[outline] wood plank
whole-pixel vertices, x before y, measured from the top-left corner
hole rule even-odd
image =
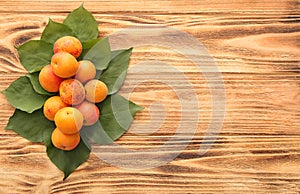
[[[217,12],[221,11],[238,12],[244,11],[267,12],[299,12],[299,1],[264,0],[260,1],[242,0],[229,1],[231,0],[215,1],[212,4],[210,0],[194,1],[189,1],[187,2],[183,1],[161,0],[142,1],[136,0],[129,2],[125,0],[113,1],[114,0],[98,1],[91,0],[83,2],[86,8],[92,11],[98,11],[111,13],[112,12],[125,12],[132,13],[143,12],[141,13],[150,12],[177,13],[183,14],[183,13],[206,12]],[[9,11],[10,12],[68,12],[78,7],[83,3],[79,0],[68,0],[64,1],[56,0],[45,1],[33,0],[16,0],[8,1],[0,0],[1,6],[0,11],[5,12]],[[24,9],[25,6],[28,9]]]
[[[299,80],[300,44],[299,2],[295,1],[221,1],[213,3],[206,1],[177,2],[168,0],[160,1],[122,1],[101,1],[87,1],[84,6],[93,12],[99,24],[100,36],[107,36],[121,29],[139,24],[164,24],[191,34],[204,45],[215,60],[222,75],[226,90],[226,116],[222,130],[216,142],[205,155],[198,155],[201,144],[208,141],[203,139],[211,118],[211,95],[204,76],[190,60],[173,50],[156,46],[147,46],[134,48],[130,66],[146,60],[159,60],[175,67],[184,74],[193,87],[198,99],[200,119],[197,130],[191,143],[184,138],[190,134],[181,133],[177,135],[182,138],[171,143],[172,147],[188,144],[187,148],[171,162],[155,168],[137,171],[122,169],[104,162],[92,154],[87,162],[82,165],[66,181],[62,181],[63,174],[48,160],[43,145],[29,142],[11,131],[3,130],[14,110],[0,93],[0,173],[0,193],[157,193],[300,193],[300,116],[299,111],[300,99]],[[130,129],[117,143],[142,155],[146,150],[157,148],[174,136],[182,115],[180,101],[173,88],[163,83],[153,80],[139,84],[131,95],[131,87],[147,74],[129,73],[120,94],[147,108],[137,114],[135,122]],[[14,45],[19,45],[31,39],[38,39],[50,16],[53,20],[62,21],[69,11],[79,6],[81,1],[0,1],[0,90],[7,88],[10,83],[26,72],[19,62]],[[166,118],[158,130],[148,135],[147,128],[137,134],[136,126],[150,121],[150,109],[152,102],[159,102],[165,106]],[[154,119],[163,116],[164,111],[151,112]],[[153,120],[153,125],[160,124],[159,120]],[[116,154],[108,151],[104,154]],[[180,79],[173,81],[180,84]]]

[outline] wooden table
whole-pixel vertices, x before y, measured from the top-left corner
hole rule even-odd
[[[204,155],[199,155],[199,149],[211,121],[212,103],[210,90],[202,73],[195,70],[195,65],[182,55],[170,49],[156,46],[137,47],[133,51],[131,65],[148,60],[159,60],[177,68],[185,75],[192,86],[198,100],[200,118],[197,122],[197,129],[191,141],[187,142],[188,146],[173,161],[151,169],[141,170],[123,169],[102,161],[92,153],[87,162],[80,166],[66,181],[62,181],[63,175],[48,159],[43,145],[29,142],[11,131],[3,130],[14,110],[8,103],[4,96],[0,94],[1,119],[0,124],[0,193],[300,193],[300,187],[300,54],[300,2],[296,0],[259,0],[185,1],[158,0],[152,1],[141,0],[127,1],[122,0],[116,1],[85,1],[84,6],[93,13],[99,23],[100,37],[107,36],[121,29],[141,24],[162,24],[191,35],[204,45],[214,60],[222,75],[226,94],[226,114],[221,132],[214,144]],[[26,73],[18,60],[14,45],[18,45],[28,40],[39,38],[49,18],[61,22],[70,11],[81,5],[81,1],[58,0],[44,1],[33,1],[18,0],[6,1],[0,0],[0,90],[6,89],[13,80]],[[146,108],[136,115],[136,124],[150,121],[150,115],[157,118],[165,114],[166,118],[158,130],[146,135],[138,135],[129,131],[117,143],[136,152],[159,147],[173,136],[180,122],[180,101],[172,88],[163,83],[152,80],[141,84],[129,95],[130,99]],[[154,102],[161,102],[165,107],[165,112],[149,112],[149,107]],[[130,73],[120,93],[128,96],[129,79],[139,79]],[[170,79],[180,84],[180,81],[170,75]]]

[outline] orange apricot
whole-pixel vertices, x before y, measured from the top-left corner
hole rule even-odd
[[[66,134],[72,134],[76,133],[82,128],[83,124],[83,116],[81,112],[77,109],[73,107],[67,107],[60,109],[56,114],[54,120],[55,123],[58,129],[62,132]]]
[[[45,116],[48,120],[54,121],[55,114],[61,109],[68,106],[66,103],[64,103],[60,97],[61,96],[53,96],[49,98],[45,101],[43,108],[43,112]]]
[[[62,100],[67,104],[71,105],[75,105],[79,104],[84,101],[85,97],[85,91],[84,87],[81,83],[81,82],[75,79],[70,78],[65,80],[60,84],[59,93]]]
[[[52,133],[51,138],[51,139],[54,146],[59,149],[68,151],[76,148],[80,142],[80,135],[78,132],[73,134],[67,134],[63,133],[57,128],[56,127]]]
[[[89,101],[84,101],[84,102],[74,107],[77,108],[82,114],[84,119],[83,124],[85,126],[90,126],[96,123],[99,119],[100,112],[98,107],[93,103],[87,102]]]
[[[53,69],[53,72],[58,76],[62,78],[69,78],[75,75],[76,74],[79,67],[79,63],[78,62],[74,56],[66,52],[59,52],[55,54],[54,54],[51,59],[51,65]]]
[[[107,97],[108,93],[108,89],[105,83],[99,80],[91,80],[87,82],[84,87],[86,95],[86,100],[87,100],[94,103],[98,103],[102,101]]]
[[[54,73],[51,65],[47,65],[43,67],[39,74],[39,82],[43,89],[44,89],[49,92],[58,92],[59,88],[60,85],[63,80],[63,78],[59,77]]]
[[[71,54],[72,55],[76,58],[78,58],[80,55],[82,51],[82,45],[80,41],[76,38],[72,36],[64,36],[60,38],[54,43],[54,45],[53,49],[54,53],[62,52],[66,52]]]
[[[83,61],[79,61],[79,67],[75,77],[78,80],[82,83],[86,83],[86,82],[95,78],[96,74],[96,69],[94,65],[91,61],[85,60],[81,60]]]

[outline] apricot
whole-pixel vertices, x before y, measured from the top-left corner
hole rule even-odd
[[[84,119],[83,124],[85,126],[90,126],[94,124],[98,121],[100,113],[100,112],[97,106],[93,103],[87,102],[89,101],[85,101],[79,105],[75,106],[82,114]]]
[[[87,100],[94,103],[98,103],[102,101],[107,97],[108,93],[108,89],[105,83],[99,80],[91,80],[87,82],[84,87],[86,95],[86,100]]]
[[[82,128],[83,124],[83,116],[81,112],[77,109],[73,107],[66,107],[61,109],[55,114],[54,121],[58,129],[62,132],[66,134],[72,134],[76,133]]]
[[[65,134],[62,132],[57,128],[55,128],[52,133],[51,138],[53,145],[57,148],[62,150],[66,150],[67,151],[72,150],[76,148],[80,142],[80,135],[78,132],[73,134]]]
[[[79,67],[79,63],[78,62],[74,56],[66,52],[61,52],[54,54],[51,59],[51,65],[53,69],[53,72],[58,76],[62,78],[69,78],[75,75],[76,74]]]
[[[64,79],[60,77],[59,77],[54,73],[51,65],[50,64],[43,67],[39,74],[39,82],[43,89],[44,89],[49,92],[58,92],[59,88],[59,87],[61,83]]]
[[[55,114],[61,109],[68,106],[66,103],[64,103],[60,97],[61,96],[52,96],[45,101],[43,109],[43,112],[45,116],[48,120],[54,121]]]
[[[72,36],[66,36],[59,38],[54,44],[54,45],[53,49],[54,53],[62,52],[66,52],[71,54],[72,55],[76,58],[78,58],[80,55],[82,51],[82,45],[80,41],[76,38]]]
[[[96,69],[94,65],[91,61],[85,60],[81,60],[83,61],[79,61],[79,67],[75,77],[78,80],[83,84],[90,80],[94,79],[96,75]]]
[[[61,98],[66,104],[71,105],[75,105],[79,104],[84,101],[85,97],[85,91],[84,87],[81,83],[81,82],[75,79],[70,78],[65,80],[60,84],[59,93]]]

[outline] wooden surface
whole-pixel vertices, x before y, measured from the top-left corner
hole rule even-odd
[[[13,112],[12,108],[0,93],[0,193],[300,193],[300,27],[300,2],[295,0],[266,0],[254,1],[250,0],[194,1],[174,1],[168,0],[142,1],[108,0],[106,1],[85,1],[85,7],[93,13],[99,23],[100,36],[106,36],[120,29],[140,24],[163,24],[188,33],[202,42],[214,59],[222,75],[226,90],[226,115],[221,133],[212,148],[203,156],[198,155],[200,145],[211,118],[211,96],[203,75],[194,69],[194,65],[181,55],[171,50],[155,47],[143,47],[134,49],[130,65],[147,60],[158,59],[176,67],[182,71],[195,89],[198,98],[200,119],[194,138],[185,150],[170,163],[149,170],[128,170],[119,168],[102,161],[92,154],[86,163],[79,167],[66,181],[62,181],[63,174],[51,163],[45,153],[45,147],[39,144],[31,143],[12,132],[3,130]],[[78,7],[82,1],[56,0],[47,1],[27,0],[0,1],[0,90],[4,90],[18,77],[26,73],[20,64],[14,46],[31,39],[38,39],[49,18],[60,21],[72,10]],[[149,106],[154,102],[160,102],[166,106],[166,119],[160,129],[151,134],[143,136],[128,132],[117,143],[130,149],[141,151],[158,147],[171,137],[180,122],[180,103],[173,90],[162,83],[152,81],[139,85],[130,96],[131,100],[147,108],[136,115],[136,123],[144,123],[150,120]],[[135,75],[129,74],[121,93],[128,96],[129,79],[139,79]],[[160,117],[161,112],[152,112],[153,116]]]

